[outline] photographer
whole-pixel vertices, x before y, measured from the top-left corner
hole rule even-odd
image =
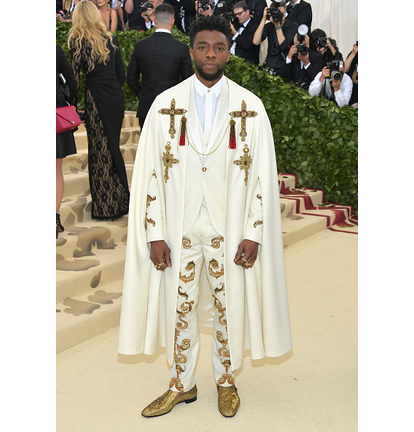
[[[309,38],[307,34],[307,26],[304,24],[302,34],[296,34],[294,40],[294,44],[292,45],[286,58],[286,62],[280,74],[287,82],[291,82],[306,90],[309,88],[309,84],[322,69],[325,65],[325,63],[323,55],[310,49]],[[300,32],[303,27],[299,27]]]
[[[326,65],[315,77],[309,87],[309,94],[312,96],[319,96],[327,98],[329,100],[334,101],[340,108],[348,104],[351,97],[353,85],[351,78],[346,74],[344,72],[344,68],[343,61],[339,60],[334,60]]]
[[[342,60],[343,62],[343,57],[338,48],[334,39],[327,37],[325,32],[319,28],[312,31],[310,38],[310,48],[321,53],[324,57],[326,62],[330,62],[334,60]]]
[[[241,1],[233,4],[233,9],[234,25],[233,22],[233,18],[230,22],[230,26],[233,36],[233,44],[230,50],[230,52],[234,55],[244,58],[257,66],[259,62],[259,55],[260,47],[253,44],[253,38],[258,25],[250,15],[250,9],[245,1]],[[236,31],[235,25],[237,29]]]
[[[125,10],[128,15],[128,26],[129,30],[146,31],[147,29],[145,25],[145,21],[140,12],[140,6],[145,0],[126,0],[125,5]]]
[[[298,27],[297,23],[291,21],[285,18],[286,14],[286,1],[272,2],[270,7],[265,7],[262,19],[255,33],[253,40],[253,44],[260,45],[263,40],[268,39],[268,51],[264,66],[269,69],[269,72],[273,75],[279,75],[285,64],[286,58],[289,51],[289,46],[292,45],[294,37],[297,31]],[[267,19],[270,22],[266,23]]]
[[[308,28],[308,35],[310,35],[310,32],[312,20],[312,9],[311,5],[307,2],[303,0],[293,0],[288,3],[287,9],[287,15],[290,20],[298,23],[299,26],[305,24]]]
[[[349,104],[355,108],[357,107],[358,103],[358,40],[353,46],[353,50],[349,53],[347,58],[345,61],[345,73],[349,75],[353,82],[353,89],[351,98]]]

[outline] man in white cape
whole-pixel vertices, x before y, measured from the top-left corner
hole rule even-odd
[[[234,373],[242,364],[244,350],[249,348],[251,359],[281,356],[292,348],[287,298],[277,168],[271,126],[260,98],[223,76],[224,68],[230,56],[231,32],[228,23],[222,17],[201,17],[194,22],[190,30],[191,57],[195,64],[195,75],[159,95],[152,105],[140,138],[132,182],[123,296],[118,351],[122,354],[153,354],[164,345],[170,366],[170,388],[141,412],[144,417],[154,417],[168,413],[180,402],[190,403],[197,399],[195,368],[199,345],[199,313],[211,313],[212,318],[207,320],[213,327],[212,364],[218,391],[218,408],[223,416],[230,417],[236,414],[241,403],[234,380]],[[202,304],[207,298],[209,307]]]

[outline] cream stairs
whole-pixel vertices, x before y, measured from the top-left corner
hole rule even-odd
[[[90,214],[91,200],[89,190],[86,131],[82,125],[75,134],[78,153],[65,158],[63,167],[65,182],[64,196],[61,208],[61,220],[65,230],[56,241],[56,305],[57,320],[56,325],[57,335],[56,348],[58,353],[119,324],[128,216],[113,222],[91,220]],[[281,195],[282,227],[285,247],[327,228],[344,232],[357,233],[357,220],[353,218],[353,208],[324,203],[323,191],[310,190],[296,187],[296,177],[290,174],[279,174],[279,188]],[[131,182],[133,168],[139,137],[139,128],[135,112],[126,112],[120,139],[121,147],[126,167],[129,182]]]

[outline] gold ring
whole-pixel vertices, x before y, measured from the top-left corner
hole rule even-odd
[[[246,259],[242,256],[241,258],[243,259],[245,263],[247,263]]]
[[[154,263],[154,267],[158,270],[160,270],[162,266],[163,263],[160,263],[156,265]]]

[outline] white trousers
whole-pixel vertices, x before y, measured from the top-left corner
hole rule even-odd
[[[199,325],[197,308],[199,297],[200,276],[203,263],[206,267],[206,272],[211,291],[214,310],[212,348],[212,361],[215,380],[218,385],[231,386],[234,382],[228,345],[224,275],[224,238],[215,231],[205,206],[203,205],[192,229],[183,237],[180,270],[180,276],[176,308],[177,312],[176,321],[174,351],[174,361],[171,368],[170,390],[184,392],[192,389],[195,384],[195,369],[199,348]]]

